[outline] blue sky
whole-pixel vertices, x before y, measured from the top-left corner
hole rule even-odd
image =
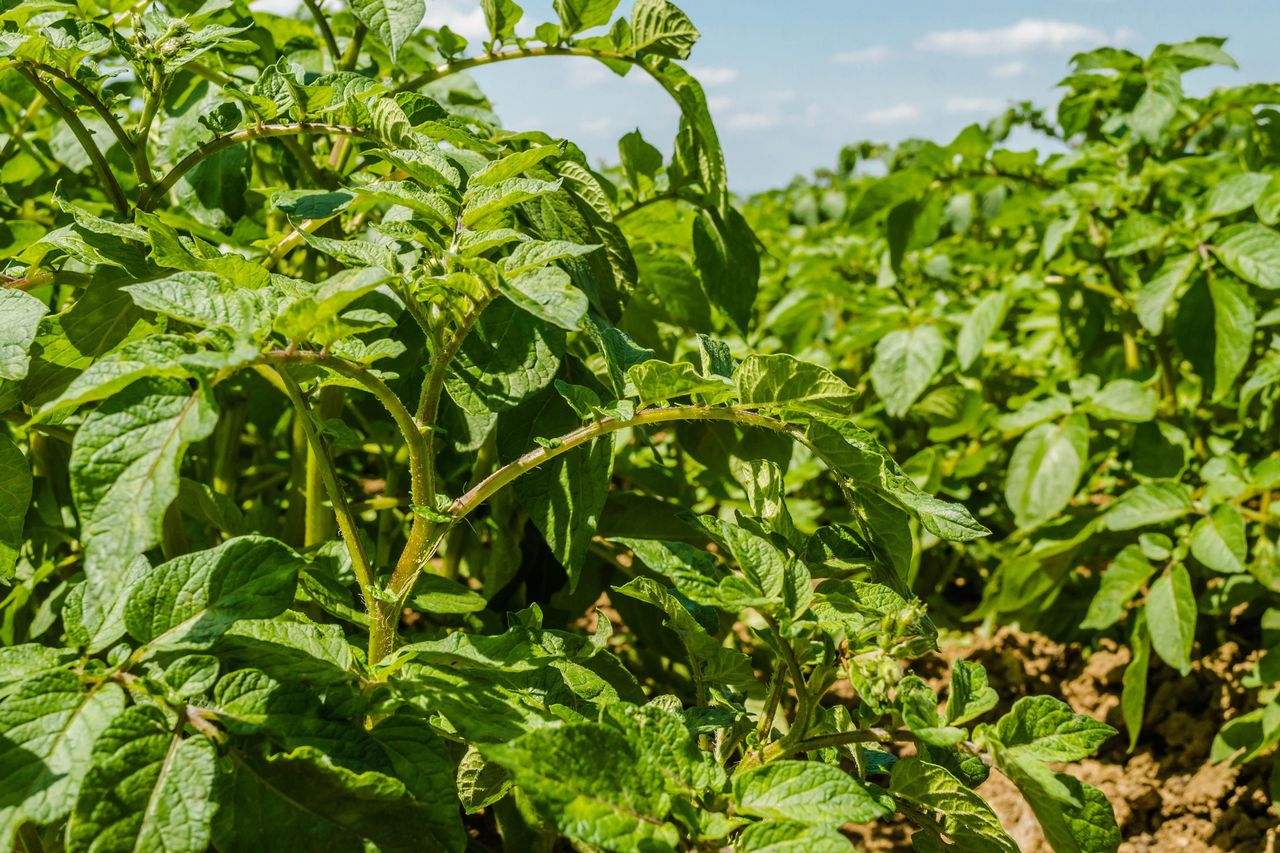
[[[731,185],[741,193],[782,185],[795,175],[832,164],[841,145],[860,139],[891,141],[913,136],[945,140],[970,122],[986,120],[1010,100],[1028,99],[1046,106],[1057,102],[1054,88],[1073,52],[1106,43],[1146,52],[1157,43],[1208,35],[1225,36],[1241,68],[1197,71],[1187,82],[1192,91],[1258,80],[1280,80],[1280,54],[1274,46],[1280,31],[1280,4],[1258,0],[1220,0],[1216,4],[1183,0],[1068,0],[953,2],[914,0],[874,4],[857,0],[676,0],[703,33],[688,66],[704,83],[728,159]],[[589,59],[537,58],[476,69],[473,74],[511,129],[541,129],[576,141],[593,159],[615,160],[617,138],[634,127],[666,151],[678,114],[658,87],[639,73],[620,79]],[[478,38],[484,27],[478,0],[427,0],[427,21]],[[524,2],[527,23],[555,19],[549,0]]]

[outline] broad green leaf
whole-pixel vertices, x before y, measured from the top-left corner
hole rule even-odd
[[[1107,383],[1095,394],[1089,398],[1084,407],[1087,412],[1100,418],[1132,422],[1145,422],[1155,419],[1158,403],[1156,392],[1151,388],[1136,381],[1127,379],[1116,379]]]
[[[1052,849],[1057,853],[1116,853],[1122,841],[1111,805],[1102,792],[1064,773],[1057,773],[1025,761],[1010,761],[997,752],[997,763],[1016,785],[1031,807]]]
[[[783,820],[765,820],[749,824],[743,831],[738,840],[738,849],[745,853],[849,853],[852,849],[848,838],[833,827],[815,826]]]
[[[1237,509],[1229,504],[1219,504],[1195,524],[1191,532],[1190,548],[1192,555],[1200,562],[1214,571],[1231,574],[1240,573],[1246,571],[1247,555],[1247,540],[1244,520]]]
[[[331,685],[353,680],[359,671],[354,650],[340,626],[313,622],[299,613],[289,611],[273,618],[247,618],[234,622],[218,640],[215,649],[222,658],[239,659],[280,679],[301,679],[313,684]]]
[[[967,731],[957,727],[945,725],[938,712],[936,694],[918,676],[910,675],[898,683],[897,692],[903,720],[916,738],[928,745],[942,748],[953,747],[967,738]]]
[[[1129,737],[1129,752],[1134,750],[1144,722],[1151,646],[1150,634],[1147,627],[1145,611],[1139,609],[1136,613],[1130,637],[1131,658],[1122,675],[1121,711]]]
[[[755,237],[749,225],[737,211],[731,209],[725,217],[713,210],[703,209],[693,223],[693,243],[695,263],[701,277],[705,291],[712,304],[720,308],[739,330],[745,330],[749,325],[751,313],[757,295],[760,264],[755,244]]]
[[[1124,615],[1126,605],[1144,588],[1154,569],[1143,554],[1141,545],[1130,545],[1120,551],[1103,573],[1099,589],[1092,600],[1081,627],[1090,629],[1103,630],[1118,622]]]
[[[454,764],[441,738],[422,717],[400,712],[381,719],[370,731],[372,737],[386,753],[399,779],[418,803],[426,807],[423,821],[431,826],[431,832],[421,840],[431,848],[448,853],[461,853],[467,847],[467,836],[460,818],[457,793],[454,781]]]
[[[550,182],[531,178],[510,178],[491,185],[483,185],[468,188],[461,216],[462,224],[469,227],[475,227],[477,223],[521,203],[557,192],[562,184],[560,180]]]
[[[1147,88],[1134,107],[1131,118],[1131,126],[1141,140],[1152,145],[1158,142],[1165,129],[1173,118],[1182,100],[1181,73],[1175,64],[1167,60],[1159,59],[1147,63],[1145,70]]]
[[[894,795],[907,801],[927,814],[940,813],[942,829],[961,849],[999,851],[1003,853],[1018,853],[1019,847],[1003,828],[999,819],[979,794],[966,786],[944,768],[915,757],[906,757],[895,762],[891,770],[889,788]]]
[[[969,722],[994,708],[999,700],[995,690],[989,686],[986,670],[979,664],[957,659],[952,668],[945,718],[947,725],[959,725]]]
[[[977,359],[986,343],[1003,322],[1009,306],[1010,300],[1008,292],[1003,290],[990,293],[983,297],[966,318],[958,334],[956,346],[958,362],[962,370],[967,370]]]
[[[468,189],[484,186],[494,186],[509,179],[514,178],[545,160],[562,153],[559,145],[541,145],[512,153],[491,162],[486,166],[471,175],[468,180]],[[607,13],[605,23],[609,19]]]
[[[503,259],[502,266],[507,276],[516,276],[528,270],[546,266],[557,261],[582,257],[591,254],[602,247],[598,244],[581,244],[563,240],[554,240],[544,241],[528,240],[517,245],[510,255]]]
[[[159,543],[162,515],[178,493],[180,464],[188,445],[209,436],[218,418],[211,390],[202,383],[194,389],[186,382],[175,378],[143,377],[100,404],[85,420],[75,435],[69,465],[72,490],[81,521],[81,536],[86,556],[85,569],[91,580],[120,569],[137,555]]]
[[[1162,659],[1185,676],[1190,670],[1190,657],[1195,637],[1197,609],[1188,571],[1180,564],[1174,564],[1152,585],[1147,598],[1145,614],[1153,648]]]
[[[16,828],[25,820],[44,825],[60,820],[70,814],[88,767],[96,738],[125,707],[124,691],[116,684],[105,681],[91,687],[69,672],[52,672],[29,679],[0,703],[0,778],[5,779],[0,804],[0,842],[11,846]]]
[[[571,36],[584,30],[607,25],[611,18],[614,10],[618,4],[618,0],[554,0],[553,6],[561,22],[562,35]]]
[[[1006,486],[1006,501],[1020,528],[1031,527],[1050,519],[1066,508],[1077,488],[1088,458],[1089,428],[1088,419],[1078,412],[1059,424],[1041,424],[1030,431],[1019,441],[1010,458]]]
[[[686,15],[667,0],[636,0],[631,9],[630,22],[633,50],[641,50],[678,59],[687,59],[692,48],[700,34]]]
[[[1110,507],[1103,518],[1105,528],[1115,531],[1124,531],[1146,526],[1161,524],[1177,519],[1192,511],[1192,505],[1188,489],[1183,485],[1174,481],[1156,480],[1134,486],[1120,496]]]
[[[736,776],[733,781],[733,792],[736,808],[741,813],[770,819],[799,822],[810,825],[838,827],[846,823],[865,823],[891,815],[895,810],[892,797],[876,786],[852,776],[835,766],[814,762],[783,760],[769,763]]]
[[[24,521],[31,498],[33,485],[31,468],[26,457],[16,444],[5,435],[0,434],[0,580],[6,580],[11,577],[23,542]]]
[[[141,850],[161,850],[176,853],[200,853],[209,847],[214,804],[211,796],[217,769],[217,753],[212,743],[200,734],[185,739],[156,706],[134,705],[116,717],[96,741],[67,832],[69,851],[131,852]]]
[[[526,793],[562,834],[584,843],[612,850],[651,851],[675,850],[680,835],[672,824],[665,822],[671,803],[657,769],[640,759],[634,746],[616,729],[593,723],[577,723],[530,732],[508,744],[494,744],[480,747],[484,756],[509,770],[517,786]]]
[[[393,61],[404,44],[423,21],[426,9],[424,0],[353,0],[351,7],[353,13],[387,49]]]
[[[385,150],[378,151],[377,155],[408,175],[425,190],[435,186],[459,187],[461,176],[454,164],[437,145],[426,143],[416,148]],[[382,184],[374,186],[385,187],[390,185]]]
[[[240,619],[265,619],[278,615],[292,602],[302,561],[291,549],[275,540],[255,535],[235,538],[213,548],[179,557],[157,566],[129,591],[124,621],[131,636],[153,649],[202,648],[214,640]]]
[[[574,286],[568,273],[556,267],[542,267],[528,270],[512,277],[500,279],[502,293],[517,306],[544,321],[570,331],[578,330],[589,308],[589,300],[585,293]]]
[[[1262,195],[1271,180],[1271,175],[1257,172],[1246,172],[1229,178],[1213,185],[1208,192],[1204,206],[1204,213],[1209,217],[1228,216],[1253,206]]]
[[[358,299],[382,285],[388,279],[388,272],[380,268],[363,268],[342,271],[320,283],[310,292],[298,297],[284,306],[275,319],[274,328],[291,341],[311,338],[322,344],[328,345],[352,332],[344,323],[341,314]]]
[[[1237,377],[1248,361],[1255,327],[1256,312],[1253,302],[1239,282],[1229,278],[1216,277],[1209,280],[1209,292],[1212,300],[1214,315],[1213,321],[1214,331],[1212,388],[1214,401],[1221,400],[1234,390]]]
[[[872,384],[890,416],[902,418],[929,385],[941,365],[946,345],[944,339],[935,325],[925,324],[891,332],[880,340],[875,351],[875,359],[870,372]]]
[[[58,397],[43,406],[40,411],[40,417],[109,397],[143,376],[185,378],[190,372],[179,363],[182,357],[194,351],[196,347],[184,338],[172,335],[155,335],[129,342],[92,363],[70,383]]]
[[[1045,763],[1062,763],[1080,760],[1092,754],[1099,746],[1116,733],[1114,728],[1083,715],[1074,713],[1067,704],[1051,696],[1041,695],[1020,698],[989,732],[1005,753]]]
[[[515,28],[523,16],[523,9],[511,0],[481,0],[481,4],[492,40],[511,39],[515,33]]]
[[[41,318],[47,313],[48,309],[44,302],[20,290],[4,288],[0,290],[0,380],[20,381],[27,376],[29,360],[28,351],[35,338]]]
[[[733,385],[721,376],[708,377],[699,373],[692,364],[685,362],[673,364],[655,359],[651,359],[632,366],[627,372],[627,380],[634,387],[638,401],[642,406],[687,396],[708,395],[710,402],[717,402],[733,394]]]
[[[1135,312],[1144,328],[1157,336],[1162,330],[1169,307],[1173,305],[1178,290],[1187,280],[1199,260],[1195,252],[1188,252],[1165,259],[1152,278],[1142,285],[1135,298]]]
[[[1270,228],[1256,224],[1245,224],[1226,229],[1215,236],[1213,250],[1222,263],[1239,277],[1252,284],[1271,290],[1280,288],[1280,235]]]
[[[471,414],[479,416],[509,410],[530,399],[550,384],[560,366],[559,351],[563,345],[564,333],[557,329],[550,327],[506,298],[498,298],[485,310],[476,326],[464,340],[446,378],[446,387],[452,399]],[[531,439],[512,452],[517,455],[534,447]],[[542,437],[553,437],[544,433],[533,433]]]
[[[825,368],[795,358],[785,354],[747,356],[738,367],[734,377],[740,404],[766,409],[849,416],[856,393],[845,382]]]
[[[409,606],[430,614],[454,614],[476,612],[485,609],[486,603],[484,597],[458,582],[430,573],[423,573],[415,584],[408,602]]]
[[[596,530],[608,494],[613,460],[613,437],[606,435],[543,463],[515,481],[513,489],[555,556],[568,573],[571,588],[576,587],[589,543]],[[580,419],[556,392],[546,391],[500,417],[497,433],[499,457],[508,462],[537,447],[536,438],[549,439],[566,434],[580,426]]]
[[[404,853],[423,850],[428,839],[436,838],[437,824],[430,813],[440,805],[416,803],[403,782],[377,771],[356,772],[333,764],[319,750],[306,746],[267,757],[234,749],[229,754],[230,769],[218,795],[220,806],[214,822],[214,846],[225,853],[257,853],[264,850],[304,849],[321,853],[364,853],[370,843],[380,850]]]
[[[1126,215],[1113,232],[1106,253],[1106,257],[1123,257],[1158,247],[1163,240],[1167,231],[1167,226],[1156,217],[1141,213],[1134,212]]]
[[[219,328],[235,334],[253,338],[270,326],[270,307],[260,291],[238,286],[219,274],[207,272],[177,272],[166,277],[123,287],[140,307],[174,319],[202,330],[209,327]]]

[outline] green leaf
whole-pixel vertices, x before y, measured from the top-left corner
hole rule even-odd
[[[1214,184],[1210,189],[1204,204],[1204,213],[1210,217],[1228,216],[1253,206],[1263,194],[1271,180],[1271,175],[1257,172],[1245,172]]]
[[[1011,778],[1032,808],[1051,847],[1057,853],[1116,853],[1122,841],[1111,805],[1102,792],[1063,773],[1055,773],[1024,761],[1009,761],[998,757],[1002,771]]]
[[[302,561],[290,548],[275,540],[255,535],[235,538],[213,548],[173,559],[151,570],[129,593],[124,621],[131,636],[153,649],[201,648],[208,645],[239,619],[266,619],[280,614],[292,602]]]
[[[1228,278],[1214,277],[1209,280],[1208,289],[1212,301],[1214,334],[1212,387],[1214,401],[1221,400],[1234,390],[1237,378],[1249,360],[1255,326],[1256,310],[1244,287],[1237,281]]]
[[[1134,622],[1130,637],[1131,660],[1125,669],[1122,678],[1121,711],[1129,737],[1129,752],[1134,750],[1144,722],[1151,646],[1150,634],[1147,627],[1145,610],[1135,612]]]
[[[353,0],[351,7],[353,13],[388,50],[390,57],[394,62],[400,49],[416,29],[422,24],[426,9],[424,0]]]
[[[223,853],[257,853],[264,850],[304,849],[318,853],[365,853],[368,843],[388,853],[411,853],[422,850],[428,839],[437,838],[437,821],[431,817],[432,805],[417,803],[401,781],[376,771],[357,772],[331,764],[320,750],[305,745],[286,753],[264,757],[234,749],[229,753],[231,769],[218,795],[220,805],[214,824],[214,847]]]
[[[200,735],[184,738],[157,707],[135,704],[116,717],[94,743],[91,765],[85,776],[67,832],[69,851],[131,852],[141,850],[162,850],[174,853],[201,853],[209,846],[214,805],[211,796],[217,769],[217,753],[211,742]]]
[[[400,711],[382,719],[369,731],[372,737],[386,753],[399,779],[418,803],[426,807],[423,821],[431,825],[431,833],[422,839],[430,848],[448,853],[461,853],[467,847],[467,836],[459,814],[458,797],[454,781],[454,764],[443,741],[423,718]]]
[[[914,736],[927,745],[941,748],[952,747],[966,739],[968,733],[964,729],[944,725],[938,713],[936,694],[919,677],[912,675],[903,679],[898,686],[898,696],[903,720]]]
[[[1187,487],[1175,481],[1165,480],[1155,480],[1135,486],[1126,491],[1109,508],[1103,518],[1103,524],[1108,530],[1121,531],[1169,522],[1191,512],[1193,508]]]
[[[945,718],[947,725],[959,725],[969,722],[994,708],[999,700],[995,690],[989,686],[985,668],[979,664],[963,660],[958,660],[952,665],[952,670]]]
[[[81,522],[81,536],[86,556],[85,570],[91,579],[104,576],[158,543],[164,511],[178,494],[180,465],[187,446],[210,435],[218,419],[211,390],[201,383],[194,390],[187,382],[174,378],[143,377],[102,403],[87,417],[75,435],[69,465],[72,489]]]
[[[1226,267],[1249,283],[1271,290],[1280,289],[1280,235],[1270,228],[1256,224],[1245,224],[1220,231],[1214,240],[1213,251]]]
[[[496,300],[485,310],[476,326],[464,340],[446,378],[446,387],[451,398],[472,415],[482,416],[511,409],[536,395],[550,384],[560,366],[559,351],[563,345],[563,332],[547,325],[506,298]],[[531,449],[533,442],[529,440],[511,452],[517,455]],[[579,425],[576,421],[565,432]]]
[[[812,762],[782,760],[769,763],[736,776],[733,781],[733,793],[737,812],[772,819],[798,822],[810,825],[838,827],[846,823],[864,823],[890,816],[895,810],[892,797],[876,786],[851,776],[835,766]]]
[[[521,203],[556,192],[560,189],[561,184],[560,180],[550,182],[531,178],[510,178],[491,185],[482,185],[468,188],[461,216],[462,224],[469,227],[475,227],[477,223]]]
[[[941,365],[946,345],[938,328],[931,323],[891,332],[883,337],[877,345],[870,375],[873,387],[885,406],[886,412],[892,417],[902,417],[928,386]]]
[[[1158,247],[1163,240],[1167,231],[1167,226],[1158,218],[1146,214],[1130,212],[1122,219],[1112,234],[1106,253],[1106,257],[1124,257]]]
[[[784,820],[766,820],[749,824],[740,835],[737,848],[744,853],[850,853],[851,847],[849,840],[834,827],[813,826]]]
[[[486,602],[484,597],[459,583],[450,579],[429,573],[423,573],[416,582],[407,605],[430,614],[456,614],[477,612],[485,608]]]
[[[223,276],[208,272],[177,272],[166,277],[124,287],[138,306],[203,330],[208,327],[216,327],[238,335],[254,338],[270,326],[271,312],[260,291],[237,286]]]
[[[665,822],[671,804],[658,769],[641,760],[634,747],[617,729],[593,723],[577,723],[534,731],[509,743],[480,746],[485,757],[509,770],[515,782],[564,835],[587,844],[614,850],[651,851],[675,850],[680,835],[672,824]]]
[[[1092,600],[1081,627],[1090,629],[1103,630],[1118,622],[1124,615],[1126,605],[1143,589],[1154,570],[1139,545],[1128,545],[1118,553],[1103,574],[1099,589]]]
[[[678,59],[687,59],[692,48],[700,34],[686,15],[668,0],[636,0],[630,13],[631,44],[632,50],[641,50]]]
[[[708,297],[712,303],[721,309],[740,331],[745,331],[750,324],[751,312],[757,296],[760,264],[755,244],[755,237],[749,225],[737,211],[731,209],[725,217],[713,210],[705,209],[700,211],[693,224],[693,244],[695,261]]]
[[[1147,88],[1134,107],[1131,118],[1131,126],[1140,139],[1149,144],[1157,143],[1165,129],[1172,120],[1182,99],[1181,74],[1176,65],[1166,60],[1156,60],[1147,63],[1145,70]]]
[[[489,30],[491,38],[495,40],[500,40],[513,38],[515,34],[515,28],[523,16],[523,9],[511,0],[481,0],[481,4]]]
[[[554,0],[553,6],[561,22],[561,31],[564,36],[571,36],[588,29],[608,25],[614,10],[618,4],[618,0]]]
[[[31,469],[26,457],[16,444],[5,435],[0,434],[0,580],[6,580],[11,577],[23,542],[24,523],[32,493],[33,483]]]
[[[495,186],[509,179],[514,178],[549,158],[560,154],[562,150],[559,145],[540,145],[521,151],[517,151],[489,163],[468,178],[468,190],[484,186]]]
[[[171,335],[155,335],[128,342],[92,363],[69,384],[61,395],[44,405],[40,411],[40,417],[110,397],[143,376],[185,378],[190,372],[180,364],[181,358],[195,350],[195,346],[184,338]]]
[[[1084,410],[1099,418],[1132,422],[1144,422],[1154,420],[1157,411],[1158,401],[1155,390],[1131,379],[1116,379],[1108,382],[1084,404]]]
[[[29,679],[0,703],[0,778],[4,779],[4,793],[0,800],[0,842],[10,846],[16,829],[24,820],[46,825],[62,819],[71,812],[89,764],[96,738],[125,707],[124,691],[114,683],[102,682],[90,689],[71,673],[53,672]]]
[[[47,313],[48,309],[44,302],[20,290],[6,288],[0,290],[0,358],[0,380],[20,381],[27,376],[29,362],[28,351],[35,338],[41,318]]]
[[[1032,527],[1050,519],[1066,508],[1077,488],[1088,457],[1089,431],[1088,418],[1077,412],[1059,424],[1041,424],[1030,431],[1019,441],[1010,458],[1006,487],[1006,501],[1020,528]]]
[[[1045,763],[1062,763],[1080,760],[1090,755],[1104,742],[1117,732],[1111,727],[1086,716],[1074,713],[1067,704],[1051,696],[1041,695],[1024,697],[1015,702],[1010,711],[1001,718],[990,732],[1005,753]]]
[[[608,494],[613,460],[613,437],[606,435],[543,463],[515,481],[513,489],[555,556],[568,573],[571,588],[576,587],[591,538],[594,534]],[[500,459],[510,461],[535,447],[535,439],[564,435],[579,427],[580,419],[555,391],[546,391],[499,418],[497,442]]]
[[[1010,297],[1007,291],[995,291],[984,296],[977,304],[966,318],[959,332],[956,345],[958,363],[962,370],[967,370],[977,359],[986,343],[1003,322],[1010,303]]]
[[[1195,524],[1191,532],[1190,548],[1192,555],[1200,562],[1214,571],[1231,574],[1240,573],[1246,571],[1247,553],[1247,540],[1244,520],[1237,509],[1229,504],[1220,504],[1213,507],[1209,514]]]
[[[856,394],[845,382],[827,369],[784,354],[750,355],[739,366],[734,376],[740,403],[766,409],[845,416],[850,414]]]
[[[927,814],[940,813],[942,828],[959,849],[1018,853],[1019,847],[1003,828],[998,818],[980,795],[966,786],[944,768],[912,756],[897,760],[892,767],[889,786],[894,795],[909,802]]]
[[[380,268],[361,268],[342,271],[321,283],[310,292],[298,297],[286,305],[275,318],[274,328],[291,341],[310,338],[325,346],[350,334],[352,329],[344,324],[341,314],[358,299],[379,287],[389,278],[388,271]]]
[[[1190,656],[1194,640],[1197,610],[1188,572],[1182,564],[1174,564],[1153,584],[1148,594],[1145,611],[1152,646],[1162,659],[1185,676],[1190,672]]]
[[[568,273],[556,267],[541,267],[528,270],[513,277],[499,279],[502,293],[519,307],[542,320],[570,331],[578,330],[589,308],[589,300],[585,293],[574,286]]]
[[[718,402],[732,395],[733,385],[721,376],[703,376],[688,362],[672,364],[655,359],[651,359],[632,366],[627,372],[627,379],[635,389],[637,400],[640,405],[648,405],[662,401],[670,401],[680,397],[700,395],[708,395],[710,402]]]
[[[1173,304],[1178,289],[1185,283],[1198,262],[1198,255],[1194,252],[1187,252],[1164,260],[1154,276],[1142,286],[1135,298],[1135,312],[1144,328],[1156,335],[1161,333],[1169,307]]]

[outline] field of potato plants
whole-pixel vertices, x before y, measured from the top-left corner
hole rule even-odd
[[[482,43],[423,25],[424,0],[355,0],[336,13],[307,0],[294,18],[249,9],[244,0],[39,0],[0,6],[0,846],[26,853],[259,851],[941,853],[1275,850],[1280,789],[1280,499],[1280,84],[1184,94],[1183,74],[1234,62],[1219,39],[1075,55],[1055,110],[1021,105],[946,142],[849,145],[830,171],[751,198],[733,196],[702,86],[684,67],[700,32],[669,0],[554,0],[556,20],[527,29],[514,0],[480,0],[489,35]],[[594,58],[618,75],[648,75],[682,116],[670,146],[626,133],[610,166],[591,161],[573,141],[502,125],[468,69],[567,56]],[[1006,145],[1013,131],[1044,137],[1049,155]]]

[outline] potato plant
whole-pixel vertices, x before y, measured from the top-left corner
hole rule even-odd
[[[1259,688],[1258,704],[1222,728],[1210,760],[1244,762],[1268,753],[1280,739],[1276,627],[1280,622],[1275,491],[1280,481],[1275,435],[1280,366],[1275,328],[1280,316],[1280,191],[1275,130],[1280,88],[1270,83],[1224,88],[1198,99],[1183,94],[1183,75],[1208,65],[1235,65],[1218,38],[1158,46],[1148,58],[1113,48],[1075,56],[1055,115],[1020,106],[985,127],[969,126],[947,145],[851,146],[837,171],[756,200],[749,217],[781,259],[766,270],[758,346],[817,358],[867,392],[854,419],[887,443],[919,485],[964,503],[995,535],[980,542],[928,549],[913,569],[917,588],[955,619],[1014,624],[1085,642],[1108,635],[1131,648],[1121,703],[1131,745],[1142,731],[1149,666],[1158,660],[1186,675],[1196,651],[1232,639],[1264,653],[1246,686]],[[1053,154],[1012,150],[1001,142],[1018,126],[1051,136]],[[888,162],[888,174],[870,178],[857,166],[875,156]]]
[[[248,10],[244,2],[100,4],[10,6],[1,16],[3,287],[0,291],[0,574],[8,585],[0,628],[0,837],[22,851],[494,850],[700,850],[849,850],[845,825],[909,819],[917,850],[1017,850],[975,787],[996,767],[1023,791],[1058,851],[1114,851],[1119,836],[1106,798],[1061,771],[1115,732],[1048,697],[1023,698],[1001,717],[981,666],[956,664],[941,703],[935,689],[903,667],[936,646],[937,630],[908,584],[913,528],[959,543],[987,533],[963,507],[923,491],[853,419],[855,391],[828,369],[781,352],[752,352],[745,339],[759,270],[754,237],[727,194],[722,154],[699,85],[681,67],[699,33],[667,0],[640,0],[620,18],[609,0],[556,0],[557,21],[517,35],[522,10],[510,0],[482,2],[491,37],[475,47],[448,30],[421,29],[422,3],[363,0],[332,14],[310,1],[298,20]],[[602,175],[570,141],[503,127],[465,70],[490,62],[590,56],[620,74],[647,74],[677,102],[683,116],[669,161],[635,133],[621,140],[619,168]],[[663,207],[679,213],[648,233],[638,212]]]

